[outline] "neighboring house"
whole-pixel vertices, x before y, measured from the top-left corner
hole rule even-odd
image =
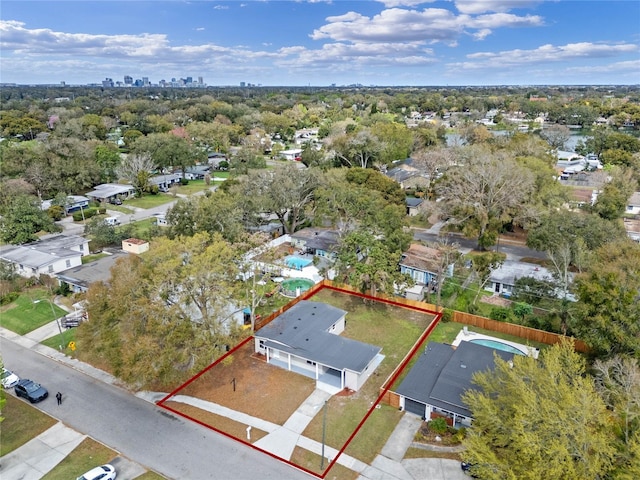
[[[89,254],[88,240],[82,237],[74,235],[55,235],[35,242],[18,246],[12,245],[0,247],[0,259],[14,266],[14,272],[24,277],[37,277],[42,274],[53,275],[80,265],[82,256]]]
[[[135,196],[135,188],[130,185],[108,183],[98,185],[91,191],[85,194],[89,198],[99,202],[110,202],[118,198],[127,198]]]
[[[408,197],[406,198],[407,214],[409,216],[418,216],[421,212],[421,207],[424,202],[424,198]]]
[[[101,281],[108,282],[111,277],[111,269],[115,264],[118,259],[127,256],[123,253],[115,253],[86,264],[78,266],[57,275],[58,282],[62,285],[65,282],[73,293],[77,293],[86,292],[92,283]]]
[[[305,253],[309,253],[316,256],[325,257],[335,257],[337,248],[339,244],[339,234],[336,230],[324,229],[308,227],[300,230],[290,235],[291,246],[298,249]]]
[[[628,236],[633,240],[640,243],[640,219],[633,219],[623,218],[624,226]]]
[[[218,169],[220,164],[220,162],[224,161],[228,161],[227,160],[226,154],[219,152],[211,152],[209,153],[208,154],[208,164],[212,166],[213,168]]]
[[[185,178],[189,180],[195,180],[204,179],[206,175],[210,174],[211,168],[213,168],[209,165],[199,165],[195,166],[189,167],[185,169]]]
[[[546,268],[533,264],[524,262],[505,260],[501,266],[491,272],[490,278],[485,287],[485,290],[508,297],[514,293],[515,285],[516,281],[521,278],[530,277],[540,281],[554,282],[554,275]],[[563,292],[558,292],[558,296],[562,296]]]
[[[418,244],[411,244],[408,250],[402,254],[399,264],[401,273],[408,274],[417,284],[431,288],[435,288],[440,280],[438,277],[441,267],[440,263],[442,254],[438,249],[428,247]],[[445,268],[444,274],[449,277],[453,275],[453,263]]]
[[[429,179],[427,175],[409,164],[403,163],[385,172],[385,175],[400,184],[401,188],[406,189],[418,187],[428,187],[429,183]],[[404,160],[409,161],[410,159]]]
[[[452,426],[470,426],[472,422],[472,413],[462,400],[464,391],[479,388],[472,383],[473,373],[495,369],[494,354],[506,361],[512,360],[514,354],[465,341],[455,348],[444,343],[429,342],[425,349],[400,385],[395,391],[400,397],[400,408],[426,419],[445,417]]]
[[[140,239],[134,238],[130,238],[122,241],[122,250],[126,252],[136,254],[140,254],[145,252],[149,250],[149,242]]]
[[[284,150],[279,153],[280,157],[286,160],[294,161],[295,160],[301,156],[303,150],[301,149],[290,149],[288,150]]]
[[[67,215],[76,211],[83,209],[87,209],[89,206],[89,198],[85,196],[69,195],[67,197],[66,204],[63,206]],[[48,210],[52,205],[53,200],[46,200],[42,202],[41,209],[44,210]]]
[[[171,174],[167,174],[157,175],[149,178],[149,184],[158,186],[160,191],[167,191],[172,186],[181,182],[182,175],[179,173],[175,173]]]
[[[640,192],[634,192],[629,199],[627,205],[625,213],[630,214],[636,215],[640,214]]]
[[[346,388],[354,391],[358,391],[384,358],[379,347],[340,336],[346,325],[346,311],[323,303],[303,300],[299,302],[255,333],[255,352],[266,356],[267,363],[316,379],[317,387],[336,392]]]

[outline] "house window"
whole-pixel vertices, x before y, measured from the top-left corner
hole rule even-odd
[[[72,260],[68,259],[66,261],[66,266],[67,268],[71,267],[71,261]]]
[[[82,252],[84,249],[84,244],[80,244],[82,245],[79,245],[79,250]]]
[[[48,272],[51,273],[53,272],[53,265],[49,265],[48,268]]]
[[[306,363],[310,365],[315,366],[316,364],[317,363],[309,360],[307,360]]]

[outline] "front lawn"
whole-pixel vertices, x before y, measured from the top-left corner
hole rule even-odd
[[[97,254],[94,254],[86,255],[82,257],[82,263],[83,265],[100,259],[104,257],[109,256],[107,253],[101,253]]]
[[[67,355],[73,356],[74,352],[69,347],[70,342],[75,342],[76,334],[76,328],[72,328],[68,329],[62,329],[62,337],[59,333],[41,342],[41,344],[48,346],[57,350],[62,346],[62,352]]]
[[[135,198],[126,200],[126,205],[132,207],[147,209],[153,208],[173,201],[175,198],[167,194],[159,193],[155,195],[147,194],[139,198]]]
[[[28,403],[7,392],[3,392],[6,399],[6,403],[2,411],[3,421],[0,425],[2,430],[2,440],[0,443],[0,457],[1,457],[13,451],[56,424],[56,420],[42,412]]]
[[[48,299],[46,290],[40,289],[33,289],[23,293],[13,302],[5,306],[0,309],[0,326],[1,326],[21,335],[28,333],[48,323],[65,315],[65,311],[54,304]]]
[[[109,462],[118,455],[116,452],[90,438],[85,438],[76,448],[51,470],[41,478],[44,480],[67,480],[76,478],[95,467]]]

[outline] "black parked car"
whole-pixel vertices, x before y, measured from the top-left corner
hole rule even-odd
[[[43,387],[39,384],[28,379],[22,379],[14,388],[15,393],[18,397],[22,397],[28,400],[32,403],[36,403],[45,399],[48,397],[48,393],[47,389]]]
[[[116,197],[110,200],[110,203],[114,205],[122,205],[122,203],[123,203],[121,199]]]

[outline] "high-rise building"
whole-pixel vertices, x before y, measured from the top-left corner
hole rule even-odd
[[[142,82],[143,86],[149,86],[150,84],[148,77],[142,77]]]
[[[127,85],[132,85],[133,83],[133,78],[131,76],[127,75],[125,75],[124,78],[124,84]]]
[[[106,79],[102,81],[102,86],[105,87],[113,87],[114,85],[114,83],[112,79],[110,78],[106,78]]]
[[[243,81],[244,82],[240,82],[240,87],[245,87],[246,85],[247,84]]]

